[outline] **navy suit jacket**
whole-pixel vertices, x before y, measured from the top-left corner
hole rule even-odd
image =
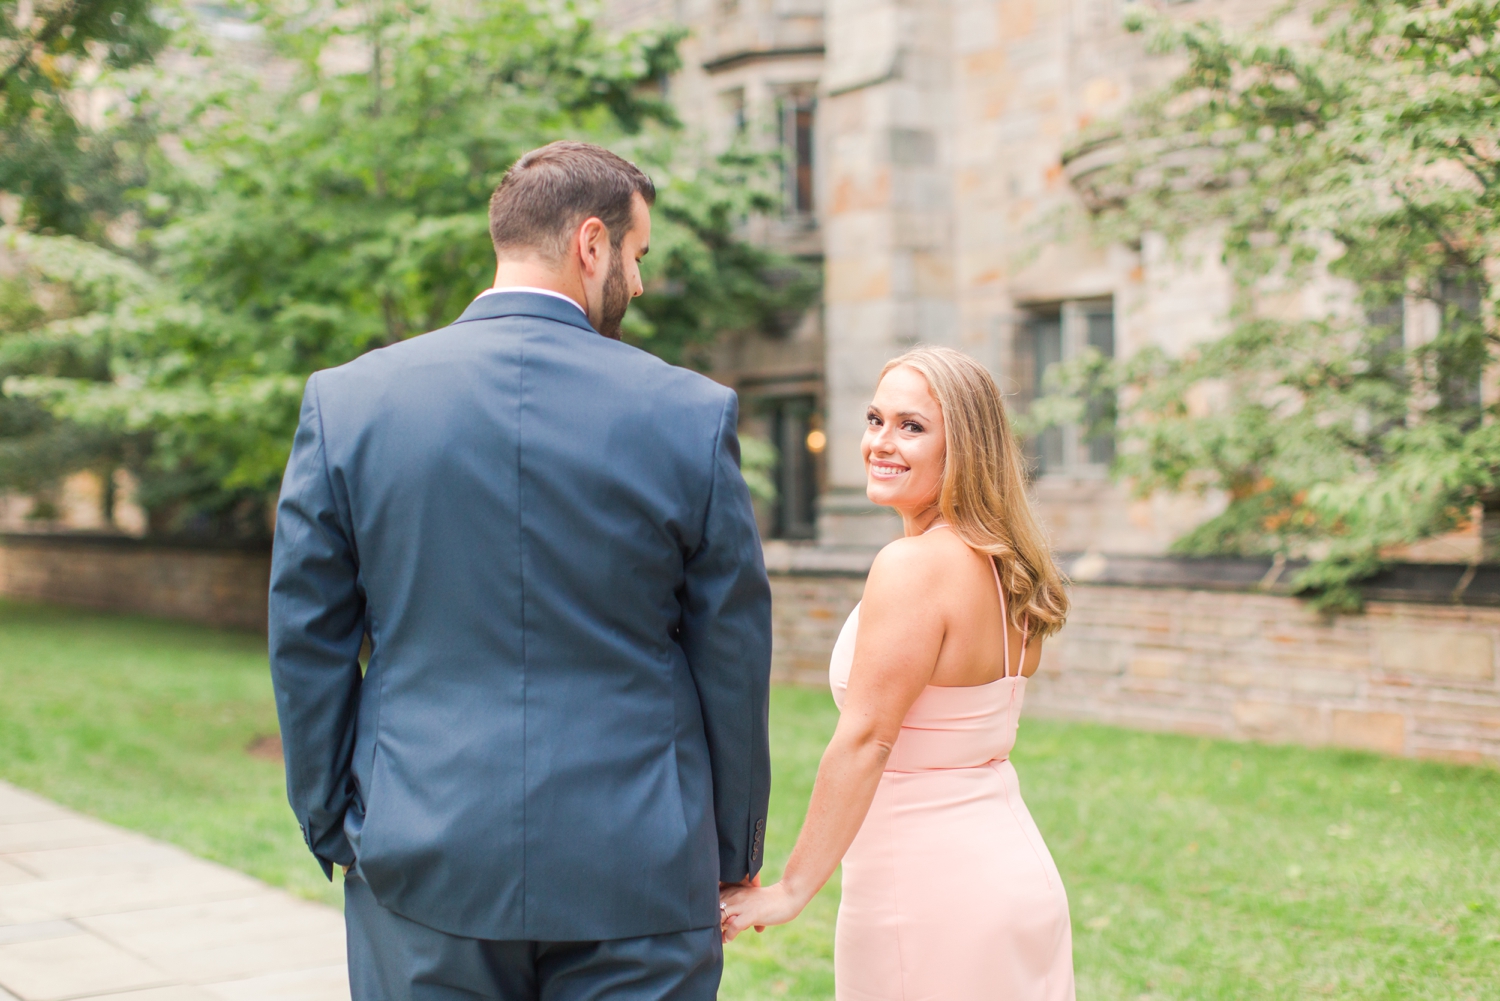
[[[738,469],[737,404],[733,391],[593,331],[581,311],[548,295],[507,291],[480,297],[452,326],[371,353],[309,379],[278,509],[269,607],[271,664],[285,751],[289,797],[310,848],[325,866],[354,863],[382,906],[438,930],[471,938],[555,941],[637,937],[718,925],[717,886],[753,875],[760,868],[770,779],[767,734],[771,599],[749,495]],[[363,672],[358,657],[367,634],[373,651]]]

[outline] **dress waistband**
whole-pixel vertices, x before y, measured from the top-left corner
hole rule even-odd
[[[889,768],[883,769],[882,774],[920,774],[926,772],[941,772],[988,768],[998,764],[1008,762],[1010,756],[1006,754],[977,764],[969,765],[943,766],[927,766],[919,768],[905,769],[897,769]]]

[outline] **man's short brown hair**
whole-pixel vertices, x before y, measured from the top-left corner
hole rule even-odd
[[[600,146],[574,141],[558,141],[524,154],[509,168],[491,198],[489,209],[490,230],[497,256],[504,257],[530,252],[554,262],[564,255],[569,239],[584,220],[597,216],[607,227],[613,247],[618,250],[632,223],[633,196],[638,193],[650,207],[657,197],[653,183],[638,167]]]

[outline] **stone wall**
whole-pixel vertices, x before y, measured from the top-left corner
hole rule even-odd
[[[773,676],[778,682],[812,686],[827,686],[830,653],[847,616],[860,599],[864,583],[863,577],[850,575],[816,576],[773,574],[771,578],[773,601]]]
[[[0,596],[197,622],[223,627],[265,631],[270,557],[267,551],[159,545],[112,537],[2,535],[0,539]]]
[[[1326,621],[1296,598],[1250,591],[1076,583],[1069,626],[1045,647],[1042,668],[1028,687],[1028,714],[1224,738],[1350,747],[1397,755],[1500,764],[1500,686],[1495,655],[1500,641],[1500,608],[1372,600],[1365,614]],[[779,681],[825,686],[828,658],[840,627],[859,597],[864,580],[856,574],[773,573],[775,605],[774,672]]]
[[[1500,763],[1500,690],[1496,670],[1496,644],[1500,637],[1500,609],[1371,601],[1364,615],[1324,620],[1297,599],[1261,594],[1078,585],[1069,626],[1045,651],[1043,666],[1029,694],[1028,708],[1036,714],[1220,737],[1342,746],[1402,755]]]
[[[1042,668],[1029,687],[1028,713],[1225,738],[1344,746],[1401,755],[1500,764],[1500,567],[1400,566],[1369,585],[1367,613],[1326,621],[1297,599],[1273,592],[1289,569],[1249,560],[1170,560],[1091,556],[1069,562],[1074,578],[1094,577],[1074,585],[1070,625],[1045,648]],[[0,535],[0,595],[264,631],[270,560],[265,551],[163,546],[116,538]],[[871,551],[769,544],[766,551],[774,599],[773,673],[780,682],[826,687],[828,659],[841,626],[861,595]]]

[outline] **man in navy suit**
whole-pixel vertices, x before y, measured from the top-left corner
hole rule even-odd
[[[712,999],[722,967],[718,888],[753,878],[762,862],[769,783],[767,732],[771,600],[749,497],[739,471],[734,392],[619,341],[619,330],[649,244],[654,186],[637,167],[596,146],[558,142],[521,157],[496,189],[489,214],[498,263],[496,282],[451,325],[310,377],[279,503],[270,598],[270,650],[292,807],[324,872],[343,866],[354,1001]]]

